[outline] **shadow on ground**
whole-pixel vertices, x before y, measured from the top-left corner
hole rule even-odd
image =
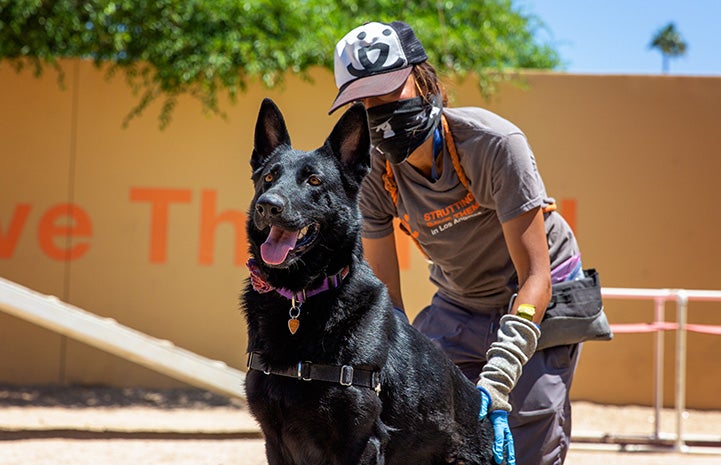
[[[127,388],[116,388],[96,386],[22,386],[0,385],[0,407],[87,407],[91,408],[106,407],[149,407],[159,409],[200,409],[218,407],[235,408],[240,409],[245,408],[245,403],[239,399],[233,399],[200,389],[188,388],[165,389]]]

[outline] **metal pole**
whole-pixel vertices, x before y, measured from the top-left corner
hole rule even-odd
[[[678,325],[676,343],[676,397],[675,402],[676,412],[676,439],[674,447],[676,452],[686,452],[687,448],[683,439],[683,416],[685,408],[686,372],[687,335],[686,330],[688,300],[688,296],[685,290],[679,290],[677,293],[677,321]]]
[[[664,346],[665,332],[660,329],[655,334],[655,357],[654,361],[655,371],[654,399],[655,403],[654,416],[654,428],[653,437],[656,441],[660,439],[660,433],[661,413],[663,406],[664,359]],[[661,298],[655,298],[655,323],[663,323],[665,319],[664,311],[665,307],[665,299]]]

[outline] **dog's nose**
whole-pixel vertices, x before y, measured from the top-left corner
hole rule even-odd
[[[276,217],[282,214],[284,207],[284,201],[279,195],[265,194],[258,199],[255,207],[256,213],[262,217],[267,219]]]

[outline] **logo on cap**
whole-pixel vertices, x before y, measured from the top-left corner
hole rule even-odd
[[[391,48],[391,44],[382,40],[391,36],[395,36],[395,32],[389,27],[385,27],[380,36],[374,37],[376,41],[366,46],[362,46],[364,40],[368,35],[366,31],[360,31],[357,36],[360,46],[357,52],[358,58],[358,62],[362,67],[362,69],[355,68],[354,63],[349,63],[346,68],[350,74],[356,77],[361,77],[380,72],[386,69],[396,69],[402,67],[406,62],[404,58],[396,55],[396,59],[394,63],[387,64]],[[378,51],[375,61],[371,61],[370,54],[375,51]],[[397,40],[397,36],[392,38]]]
[[[363,25],[349,32],[338,44],[336,52],[336,79],[339,86],[356,79],[407,67],[408,63],[398,34],[390,25],[376,22],[372,22]]]

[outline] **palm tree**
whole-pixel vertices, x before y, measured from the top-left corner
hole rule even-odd
[[[675,24],[672,22],[659,30],[653,38],[651,43],[649,44],[649,48],[657,48],[662,54],[662,73],[667,74],[669,70],[669,60],[670,58],[684,55],[687,49],[687,44],[676,29]]]

